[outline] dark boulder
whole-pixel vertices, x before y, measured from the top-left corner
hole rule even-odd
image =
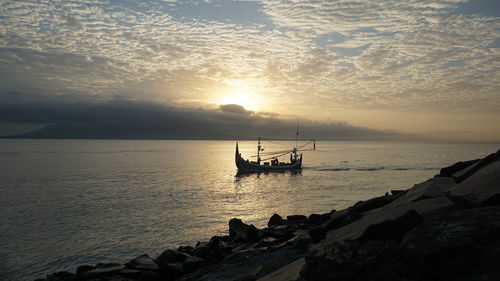
[[[82,265],[78,267],[76,271],[76,275],[79,280],[83,279],[82,276],[82,274],[90,270],[94,269],[94,266],[88,265]]]
[[[439,175],[441,176],[448,177],[452,177],[453,175],[454,174],[480,161],[480,159],[474,159],[476,160],[462,161],[458,162],[448,167],[442,168]]]
[[[414,210],[409,210],[400,217],[393,220],[389,220],[368,226],[361,237],[358,240],[362,242],[372,240],[384,241],[387,240],[400,241],[404,234],[423,222],[423,218]]]
[[[401,196],[405,194],[401,192],[394,195],[389,195],[387,194],[383,196],[373,198],[366,201],[360,201],[356,203],[356,204],[348,208],[351,211],[361,213],[369,211],[373,209],[379,208],[389,204]]]
[[[102,279],[119,274],[119,272],[125,268],[124,265],[116,263],[100,263],[91,269],[82,273],[81,274],[79,279],[85,280],[98,279]]]
[[[309,229],[309,234],[313,243],[316,243],[324,239],[326,234],[325,228],[321,226],[314,226]]]
[[[178,278],[184,274],[186,273],[183,269],[183,264],[181,263],[170,263],[161,268],[160,272],[166,281],[176,280]]]
[[[452,188],[446,195],[456,206],[463,208],[481,207],[488,206],[496,206],[500,204],[500,161],[494,161],[476,172],[476,173]]]
[[[493,153],[484,158],[479,161],[473,166],[465,172],[463,173],[459,173],[461,174],[454,177],[457,183],[460,183],[468,178],[480,170],[494,162],[499,160],[500,158],[500,150],[495,153]]]
[[[123,269],[116,273],[125,278],[136,279],[140,278],[140,277],[144,271],[142,270],[126,268]]]
[[[323,214],[311,214],[307,219],[307,224],[310,225],[317,225],[322,224],[327,221],[330,217],[330,213],[327,213]]]
[[[224,252],[219,249],[218,244],[219,246],[219,241],[215,242],[212,239],[212,242],[202,242],[197,244],[197,246],[193,249],[192,254],[193,256],[201,258],[211,262],[215,263],[219,261],[225,257]]]
[[[337,212],[330,218],[330,220],[325,223],[324,226],[325,231],[327,231],[340,228],[357,220],[361,218],[361,216],[359,212],[352,210],[345,210]]]
[[[138,279],[140,281],[165,281],[165,277],[162,274],[158,273],[160,272],[147,270],[142,272]]]
[[[210,239],[208,243],[208,247],[212,248],[217,247],[218,247],[224,242],[228,242],[230,241],[230,237],[226,235],[227,236],[214,236]]]
[[[277,226],[263,229],[262,232],[264,237],[270,237],[274,238],[279,239],[282,241],[287,240],[294,236],[294,234],[293,234],[296,229],[294,227],[287,225],[280,225],[282,226]]]
[[[408,190],[391,190],[391,195],[401,195],[405,194]]]
[[[200,268],[200,265],[201,267],[203,263],[203,259],[193,256],[189,256],[182,264],[182,271],[186,273],[193,272]]]
[[[493,195],[490,197],[481,202],[481,206],[484,207],[496,206],[500,206],[500,193],[496,193],[498,194]]]
[[[193,247],[191,246],[179,246],[177,249],[178,251],[189,254],[190,256],[192,249],[193,251]]]
[[[424,194],[421,195],[415,199],[414,199],[410,202],[415,202],[419,201],[434,198],[430,196],[424,193]]]
[[[255,246],[257,248],[266,247],[270,247],[275,245],[282,241],[282,240],[271,237],[265,237],[259,241]]]
[[[240,219],[234,218],[229,221],[229,236],[232,241],[238,240],[243,241],[255,241],[257,238],[258,230],[255,226],[251,225],[244,224]]]
[[[303,215],[290,215],[292,216],[287,216],[286,224],[294,224],[299,225],[297,224],[302,224],[306,223],[307,219],[307,217]]]
[[[47,276],[46,280],[49,281],[77,281],[77,278],[75,274],[65,271],[60,271],[62,272],[57,272]]]
[[[276,226],[285,224],[285,222],[282,217],[278,214],[273,214],[269,220],[268,225],[268,227]]]
[[[158,271],[159,267],[157,263],[150,257],[146,254],[144,254],[137,257],[125,264],[126,267],[128,268],[140,270],[145,270]]]
[[[156,264],[157,263],[159,267],[164,267],[168,264],[175,263],[181,263],[185,261],[190,255],[187,254],[183,252],[169,249],[168,249],[162,253],[156,260]]]
[[[352,241],[347,243],[335,243],[322,250],[321,252],[310,252],[306,257],[306,263],[300,273],[301,277],[305,280],[342,280],[351,281],[414,280],[428,280],[420,277],[413,272],[408,271],[406,264],[412,262],[412,258],[411,254],[399,248],[395,242],[391,241],[371,241],[367,243],[361,243]],[[410,276],[414,278],[407,278]]]

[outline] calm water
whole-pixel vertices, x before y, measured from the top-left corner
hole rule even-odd
[[[200,240],[207,240],[214,235],[227,234],[227,221],[235,216],[262,228],[274,212],[282,215],[320,213],[349,206],[356,201],[380,195],[392,189],[408,188],[435,175],[441,167],[463,160],[482,157],[499,149],[499,144],[434,144],[347,142],[317,142],[318,151],[304,152],[304,168],[300,173],[258,174],[237,177],[234,162],[235,141],[126,141],[104,140],[0,140],[0,263],[0,280],[31,280],[59,270],[75,270],[78,265],[112,261],[125,262],[138,255],[145,253],[155,257],[164,250],[179,245],[192,245]],[[245,158],[254,153],[256,142],[240,142],[240,150]],[[291,147],[292,143],[275,142],[264,144],[266,151]]]

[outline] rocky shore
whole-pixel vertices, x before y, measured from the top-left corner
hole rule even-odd
[[[58,272],[36,281],[104,280],[123,281],[142,280],[236,280],[240,281],[329,280],[500,280],[500,150],[482,159],[460,162],[440,170],[440,174],[407,190],[394,190],[382,196],[359,202],[346,209],[323,214],[295,215],[284,218],[276,214],[271,217],[266,228],[258,229],[235,218],[229,221],[229,232],[227,236],[214,236],[209,241],[199,242],[193,246],[182,246],[164,251],[159,257],[151,257],[146,254],[136,257],[125,264],[111,263],[79,266],[75,273]]]

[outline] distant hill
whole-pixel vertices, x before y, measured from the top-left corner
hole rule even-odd
[[[265,138],[284,139],[294,139],[297,128],[297,120],[280,118],[277,114],[260,113],[246,110],[242,106],[233,104],[223,105],[214,109],[190,108],[181,108],[169,106],[162,104],[128,101],[82,102],[70,102],[55,100],[50,102],[4,101],[0,101],[0,122],[12,124],[23,124],[30,123],[43,125],[48,124],[41,129],[14,135],[8,137],[25,138],[84,139],[212,139],[216,140],[243,139],[253,139],[260,136]],[[343,122],[334,122],[326,123],[300,119],[299,138],[306,139],[337,140],[416,140],[415,136],[408,135],[393,131],[386,131],[353,126]]]

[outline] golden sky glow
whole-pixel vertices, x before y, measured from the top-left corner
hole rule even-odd
[[[255,111],[262,111],[265,107],[266,102],[262,95],[256,93],[257,89],[258,88],[251,86],[254,85],[250,82],[238,80],[228,82],[229,86],[229,90],[221,94],[214,99],[214,104],[237,104],[243,106],[245,109]]]
[[[351,125],[384,130],[391,130],[448,140],[499,141],[500,135],[500,13],[497,1],[490,0],[332,1],[149,1],[55,0],[51,1],[1,1],[0,10],[0,93],[18,93],[29,96],[33,102],[43,102],[55,97],[67,100],[107,101],[118,100],[155,102],[170,106],[194,108],[217,108],[221,104],[238,104],[256,113],[277,114],[282,118],[300,118],[322,122],[346,122]]]

